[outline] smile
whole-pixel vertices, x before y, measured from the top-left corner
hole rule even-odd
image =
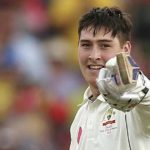
[[[104,66],[102,65],[88,65],[88,68],[94,70],[101,70],[99,69],[104,68]]]

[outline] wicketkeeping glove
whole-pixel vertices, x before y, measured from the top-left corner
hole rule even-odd
[[[128,64],[125,65],[131,65],[129,67],[132,72],[131,81],[128,83],[124,82],[123,74],[122,73],[128,70],[124,70],[125,68],[120,67],[120,63],[117,58],[117,57],[112,58],[106,63],[105,68],[103,68],[100,70],[98,78],[96,79],[97,85],[101,94],[103,94],[103,96],[107,103],[113,108],[115,108],[124,112],[129,111],[132,109],[142,101],[146,95],[149,89],[146,87],[145,86],[145,81],[143,75],[138,66],[132,58],[128,54],[127,58]],[[123,72],[120,71],[123,70]]]

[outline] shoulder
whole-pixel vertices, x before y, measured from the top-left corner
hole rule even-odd
[[[86,112],[88,104],[88,102],[87,102],[83,104],[79,109],[76,114],[71,126],[71,130],[74,130],[74,127],[76,127],[80,121],[81,121],[84,116],[84,115]]]
[[[88,102],[85,102],[84,104],[80,106],[75,116],[74,121],[77,120],[82,116],[83,116],[84,112],[87,110]]]

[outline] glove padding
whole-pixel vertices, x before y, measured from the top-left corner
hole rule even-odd
[[[122,83],[121,78],[119,72],[119,68],[118,66],[116,57],[112,58],[106,63],[106,64],[105,68],[103,68],[100,70],[98,78],[96,79],[97,85],[101,94],[103,94],[104,98],[109,105],[113,108],[115,108],[124,112],[129,111],[142,101],[146,94],[147,94],[148,90],[145,86],[145,82],[142,74],[139,69],[137,80],[132,83],[128,84],[123,84],[123,81]]]

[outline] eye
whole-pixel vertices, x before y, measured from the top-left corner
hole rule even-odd
[[[104,49],[106,49],[110,47],[110,45],[108,44],[100,44],[100,47]]]
[[[92,45],[89,43],[81,43],[80,46],[84,48],[88,48]]]

